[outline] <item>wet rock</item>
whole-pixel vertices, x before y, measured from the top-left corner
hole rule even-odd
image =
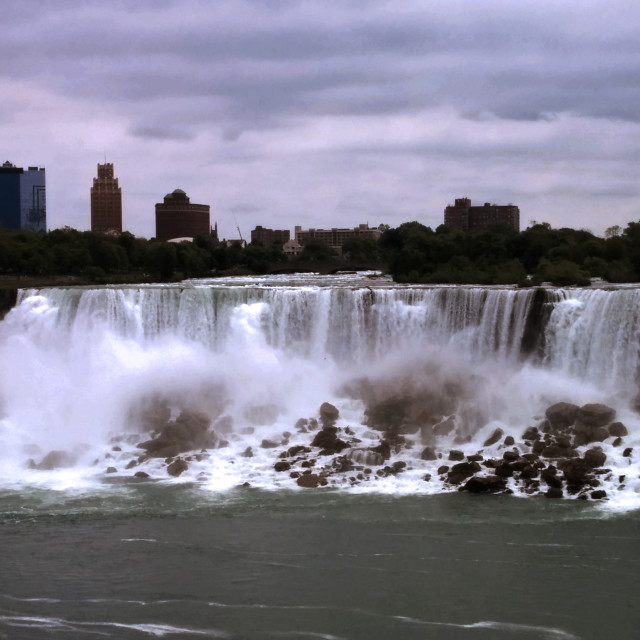
[[[447,475],[448,482],[452,484],[459,484],[474,474],[481,469],[480,465],[477,463],[461,462],[453,466]]]
[[[622,443],[623,441],[621,437],[617,437],[612,443],[612,446],[617,447],[619,447]]]
[[[320,416],[320,420],[323,426],[334,425],[339,416],[339,410],[335,406],[328,402],[324,402],[321,406],[319,412]]]
[[[128,464],[126,465],[125,469],[130,469],[138,465],[138,461],[136,460],[130,460]]]
[[[443,420],[436,424],[432,427],[432,431],[435,436],[446,436],[454,430],[456,425],[455,416],[450,416],[444,420]]]
[[[506,446],[513,446],[515,443],[515,441],[513,437],[511,436],[507,436],[504,440],[503,445]]]
[[[303,418],[301,418],[296,421],[294,428],[299,432],[303,432],[303,433],[308,431],[307,426],[308,428],[308,420]]]
[[[250,458],[254,456],[252,449],[249,445],[240,456],[247,458]]]
[[[541,456],[546,458],[557,459],[569,457],[575,454],[572,448],[570,447],[563,446],[557,443],[555,443],[544,447],[540,453]]]
[[[606,455],[600,447],[595,447],[586,451],[583,458],[586,465],[592,468],[597,468],[603,466],[606,460]]]
[[[458,450],[450,450],[449,454],[448,459],[452,461],[460,461],[464,460],[465,456],[463,452]]]
[[[519,455],[520,454],[515,451],[505,451],[503,454],[503,459],[507,462],[514,462],[518,460],[519,459]]]
[[[614,437],[623,437],[628,435],[628,431],[626,427],[623,423],[619,422],[615,422],[610,424],[608,428],[609,434]]]
[[[217,439],[214,433],[209,431],[210,421],[208,417],[198,412],[183,410],[175,421],[170,422],[160,429],[156,437],[143,443],[138,444],[139,448],[145,449],[149,456],[163,458],[175,456],[182,453],[196,449],[214,447]]]
[[[371,448],[370,451],[379,454],[383,460],[387,460],[390,458],[391,450],[389,443],[385,440],[382,440],[380,444],[376,447]]]
[[[423,450],[421,454],[421,459],[424,460],[428,461],[435,460],[437,459],[437,455],[435,450],[432,446],[428,446],[423,449]]]
[[[401,471],[405,468],[407,467],[406,462],[402,461],[397,461],[392,464],[392,469],[393,469],[395,473],[397,473]]]
[[[576,422],[582,425],[592,427],[601,427],[610,423],[615,419],[616,411],[612,408],[600,403],[585,404],[577,411]]]
[[[288,457],[294,457],[304,453],[310,453],[311,449],[305,446],[301,445],[297,445],[289,448],[286,453]]]
[[[308,488],[314,488],[318,487],[320,481],[320,477],[316,474],[303,474],[298,477],[296,482],[298,486]]]
[[[540,439],[535,441],[532,447],[532,452],[536,455],[540,455],[545,448],[547,446],[543,440]]]
[[[180,476],[182,473],[188,469],[188,463],[184,460],[179,458],[173,462],[167,467],[167,471],[170,476],[176,477]]]
[[[590,493],[590,495],[592,499],[596,500],[603,499],[607,497],[606,491],[604,490],[596,490]]]
[[[550,486],[545,495],[547,498],[558,499],[563,497],[563,492],[561,488],[551,487]]]
[[[143,471],[139,471],[134,474],[135,479],[136,478],[145,479],[150,477],[149,474]]]
[[[534,441],[539,439],[540,434],[537,428],[531,426],[526,429],[522,435],[522,440]]]
[[[330,455],[334,453],[339,453],[346,448],[348,448],[348,444],[337,437],[337,429],[334,427],[326,426],[317,433],[312,442],[311,445],[315,447],[319,447],[323,450],[321,455]]]
[[[344,473],[352,471],[355,469],[353,462],[345,456],[340,456],[335,458],[332,462],[332,470],[336,473]]]
[[[52,470],[60,468],[67,468],[73,466],[74,462],[74,458],[68,452],[60,450],[53,450],[44,456],[40,463],[36,464],[31,461],[30,467],[39,470]]]
[[[279,446],[279,443],[276,442],[268,439],[263,439],[261,442],[261,448],[266,448],[264,449],[271,448],[275,448]]]
[[[465,456],[469,462],[482,462],[483,458],[484,457],[480,454],[474,454],[470,455]]]
[[[291,469],[291,465],[289,462],[285,461],[279,461],[275,463],[274,467],[275,471],[280,472],[282,472],[287,471]]]
[[[545,413],[545,416],[549,425],[553,431],[563,431],[575,423],[578,414],[579,408],[577,405],[566,402],[559,402],[548,407]]]
[[[350,459],[357,464],[360,464],[370,466],[378,466],[383,464],[384,459],[380,453],[365,449],[351,449],[348,455]]]
[[[470,478],[461,489],[462,490],[474,493],[495,493],[503,491],[506,489],[506,481],[501,477],[494,475],[488,476],[475,476]]]
[[[504,434],[503,430],[500,428],[496,428],[491,435],[487,438],[483,444],[484,448],[490,446],[496,443],[501,439]]]
[[[623,457],[631,457],[633,450],[633,448],[629,447],[623,451]]]
[[[562,489],[562,479],[557,476],[555,468],[547,468],[542,471],[540,475],[541,479],[551,488]]]
[[[117,473],[117,469],[115,467],[111,466],[107,468],[105,472],[107,474]]]
[[[437,469],[437,473],[440,475],[442,475],[448,472],[450,468],[450,467],[446,465],[442,465]]]

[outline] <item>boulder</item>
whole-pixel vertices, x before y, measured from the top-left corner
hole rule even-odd
[[[506,436],[503,443],[504,446],[513,446],[515,443],[515,441],[513,437],[511,436]]]
[[[326,426],[316,434],[311,444],[312,446],[319,447],[324,451],[320,452],[325,455],[328,455],[341,452],[343,449],[348,448],[348,444],[337,437],[337,429],[334,427]]]
[[[291,469],[291,465],[289,462],[285,461],[279,461],[275,463],[274,468],[276,472],[282,472],[287,471]]]
[[[428,446],[423,449],[423,450],[421,454],[421,459],[424,460],[428,461],[435,460],[437,459],[437,455],[435,450],[432,446]]]
[[[540,434],[537,428],[531,426],[526,429],[522,435],[522,439],[532,441],[539,440]]]
[[[470,478],[461,489],[462,490],[474,493],[494,493],[504,491],[506,487],[506,481],[501,477],[494,475],[488,476],[475,476]]]
[[[188,463],[184,460],[182,458],[178,458],[167,467],[167,471],[169,475],[176,477],[180,476],[182,473],[188,469]]]
[[[248,446],[241,455],[243,457],[250,458],[254,456],[252,449],[250,446]]]
[[[275,448],[279,446],[277,442],[267,439],[263,439],[261,442],[261,448]]]
[[[602,467],[606,460],[606,455],[600,447],[595,447],[586,451],[583,458],[585,463],[588,467],[595,468]]]
[[[453,466],[447,475],[447,480],[452,484],[459,484],[474,474],[481,469],[480,465],[477,463],[462,462]]]
[[[616,411],[610,407],[599,403],[593,403],[581,406],[577,413],[577,420],[580,424],[592,427],[601,427],[610,423],[615,419]]]
[[[297,478],[296,482],[298,486],[306,488],[314,488],[318,487],[320,479],[317,474],[303,474]]]
[[[545,413],[545,416],[549,425],[553,431],[561,431],[566,429],[575,423],[578,414],[579,408],[577,405],[566,402],[559,402],[548,407]]]
[[[623,423],[619,422],[615,422],[610,424],[608,428],[609,434],[614,437],[623,437],[628,435],[628,431],[626,427]]]
[[[145,479],[150,477],[149,474],[143,471],[139,471],[134,474],[135,479],[136,478]]]
[[[380,455],[384,461],[390,459],[391,449],[389,443],[385,440],[382,440],[378,446],[370,449],[369,450]]]
[[[496,443],[501,439],[504,434],[503,430],[500,428],[496,428],[491,435],[487,438],[483,444],[484,448],[490,446]]]
[[[339,410],[333,405],[325,401],[321,406],[319,412],[320,416],[320,420],[323,425],[333,425],[339,416]]]
[[[596,490],[590,493],[591,498],[595,500],[602,499],[606,498],[607,496],[606,491],[604,490]]]
[[[563,492],[561,488],[551,487],[550,486],[545,495],[548,498],[557,499],[563,497]]]
[[[458,450],[450,450],[449,454],[448,459],[452,461],[460,461],[464,460],[465,456],[463,452]]]
[[[108,474],[116,473],[117,471],[117,469],[115,467],[111,466],[107,468],[105,473]]]
[[[136,445],[145,450],[150,457],[172,457],[190,450],[215,447],[217,439],[215,434],[209,431],[210,421],[208,417],[198,412],[183,410],[175,421],[168,422],[160,429],[155,438]]]
[[[631,457],[633,450],[633,448],[629,447],[627,447],[623,452],[623,457]]]

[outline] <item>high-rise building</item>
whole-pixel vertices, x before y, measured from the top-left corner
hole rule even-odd
[[[258,224],[251,232],[251,242],[259,242],[265,246],[276,245],[283,246],[290,238],[290,230],[276,230],[264,228]]]
[[[333,249],[338,253],[341,253],[343,244],[348,240],[356,238],[367,238],[375,240],[379,239],[382,233],[383,224],[376,228],[370,227],[365,223],[353,228],[343,228],[321,229],[311,228],[304,231],[301,226],[294,226],[294,238],[303,246],[311,240],[318,240],[324,243]]]
[[[93,178],[93,185],[90,190],[91,196],[91,231],[122,233],[122,199],[121,188],[118,184],[118,179],[114,177],[114,170],[113,163],[97,164],[97,178]]]
[[[155,204],[156,218],[156,238],[165,241],[177,238],[192,238],[211,234],[210,221],[210,206],[201,204],[191,204],[187,195],[182,189],[177,189],[164,197],[164,202]]]
[[[470,198],[457,198],[454,205],[448,205],[444,212],[444,225],[450,229],[481,230],[496,224],[507,225],[519,233],[520,227],[520,215],[519,208],[514,205],[498,205],[486,203],[482,206],[471,206]]]
[[[0,168],[0,228],[9,229],[23,229],[35,231],[46,231],[46,202],[45,169],[33,166],[26,169],[20,168],[7,161]]]

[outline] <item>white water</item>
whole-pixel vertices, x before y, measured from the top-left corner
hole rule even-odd
[[[321,402],[330,401],[340,409],[339,427],[352,427],[365,446],[377,444],[380,435],[365,428],[362,402],[345,391],[364,376],[378,397],[424,389],[437,396],[455,393],[459,413],[472,416],[465,429],[472,441],[456,447],[475,451],[497,424],[516,437],[555,401],[604,402],[614,407],[630,432],[624,446],[639,445],[640,425],[630,406],[637,393],[640,334],[640,290],[633,288],[614,290],[585,289],[549,291],[545,308],[549,318],[535,354],[523,354],[521,347],[534,300],[535,291],[504,288],[395,286],[385,279],[347,276],[279,278],[233,279],[168,286],[22,291],[17,305],[0,324],[0,479],[2,485],[41,484],[63,489],[100,484],[107,466],[115,466],[123,476],[125,461],[142,452],[134,444],[145,439],[133,417],[140,404],[154,397],[168,401],[176,413],[185,407],[206,413],[214,422],[223,416],[231,417],[232,427],[216,429],[230,442],[175,481],[196,480],[210,489],[224,489],[245,482],[264,487],[295,487],[294,480],[273,471],[274,450],[259,448],[263,438],[283,441],[283,432],[290,432],[289,444],[309,444],[310,435],[294,433],[296,419],[316,416]],[[414,450],[404,454],[412,469],[400,475],[350,489],[393,492],[441,491],[438,481],[424,482],[426,464],[418,459],[422,444],[417,435]],[[605,442],[609,469],[628,477],[623,490],[612,486],[610,503],[625,506],[639,501],[637,452],[629,459]],[[48,472],[27,469],[27,459],[38,460],[52,449],[69,452],[71,467]],[[152,460],[143,469],[153,476],[168,479],[162,461]],[[112,452],[112,437],[129,435],[120,452]],[[250,445],[255,455],[248,459],[238,455]]]

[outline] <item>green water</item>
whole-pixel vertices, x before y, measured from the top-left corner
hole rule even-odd
[[[315,491],[285,493],[241,490],[215,495],[190,486],[113,485],[84,496],[36,490],[0,493],[0,638],[7,640],[41,638],[221,638],[470,639],[637,639],[640,626],[640,513],[613,514],[580,502],[454,494],[410,497],[360,495]]]

